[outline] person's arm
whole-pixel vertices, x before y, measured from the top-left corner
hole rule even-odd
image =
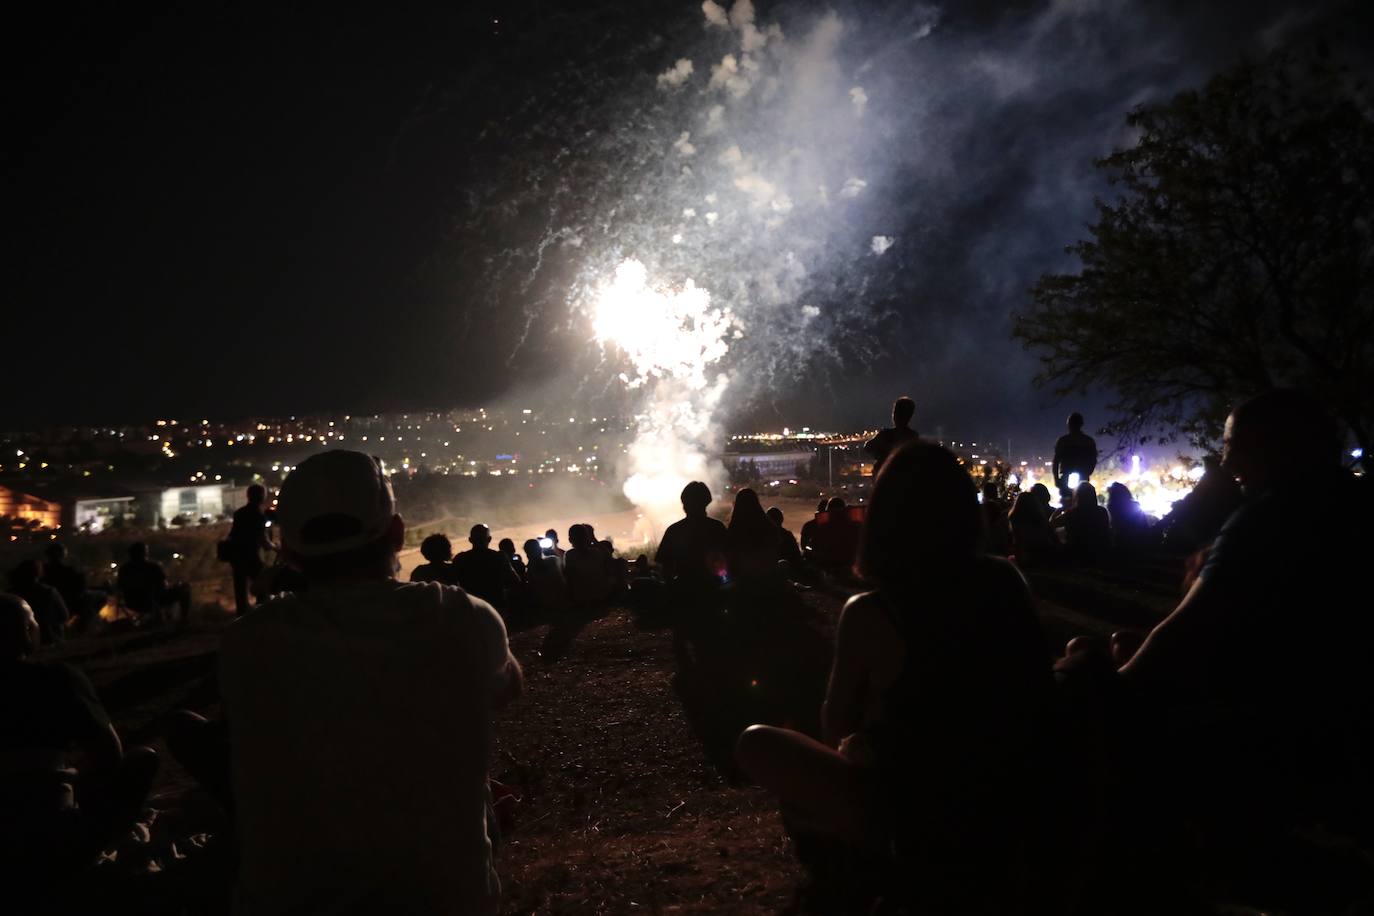
[[[874,602],[879,600],[873,593],[852,597],[842,611],[837,630],[835,653],[822,712],[822,732],[824,741],[833,747],[860,727],[867,692],[869,644],[867,622]]]
[[[1221,596],[1202,579],[1198,579],[1174,611],[1151,631],[1137,651],[1120,669],[1120,674],[1130,682],[1147,689],[1160,687],[1189,690],[1199,688],[1205,676],[1206,660],[1217,633],[1221,611]]]
[[[1052,460],[1052,478],[1057,486],[1062,477],[1062,458],[1060,444],[1057,441]]]
[[[863,451],[876,460],[882,456],[883,452],[883,432],[881,431],[863,445]]]
[[[1084,479],[1090,478],[1095,469],[1097,464],[1099,453],[1095,441],[1089,437],[1087,441],[1087,448],[1084,454],[1090,453],[1087,470]]]

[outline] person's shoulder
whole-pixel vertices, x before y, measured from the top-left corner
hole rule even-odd
[[[976,573],[979,578],[1018,592],[1022,592],[1029,595],[1030,589],[1027,579],[1019,567],[1004,557],[985,554],[979,556],[976,562]]]

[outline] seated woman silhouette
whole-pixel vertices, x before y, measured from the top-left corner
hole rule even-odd
[[[735,581],[756,582],[778,576],[777,564],[780,558],[780,538],[777,527],[767,516],[755,491],[747,487],[737,492],[727,530],[725,552],[730,578]]]
[[[1011,875],[1035,798],[1034,773],[1052,689],[1049,657],[1026,583],[1012,564],[983,554],[982,518],[972,482],[951,452],[931,443],[913,442],[894,452],[879,474],[862,534],[856,570],[874,589],[849,599],[839,622],[834,660],[822,714],[822,740],[787,729],[757,725],[746,730],[737,743],[737,761],[746,773],[777,796],[794,837],[821,835],[897,858],[906,886],[939,912],[962,911],[973,897],[1011,891],[992,876]]]

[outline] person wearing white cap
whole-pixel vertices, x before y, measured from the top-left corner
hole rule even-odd
[[[241,853],[235,911],[256,914],[319,912],[496,913],[501,895],[486,827],[486,784],[492,710],[519,694],[522,677],[499,616],[486,602],[439,583],[400,583],[395,578],[405,528],[379,462],[362,453],[339,450],[312,455],[287,477],[280,491],[278,516],[285,556],[309,581],[306,591],[275,600],[240,619],[225,631],[221,660],[221,685],[228,726],[232,804]]]

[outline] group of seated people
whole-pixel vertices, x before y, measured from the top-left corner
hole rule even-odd
[[[140,622],[188,619],[192,594],[187,583],[170,583],[163,566],[148,559],[147,545],[138,541],[129,546],[126,562],[119,567],[113,589],[93,589],[89,587],[86,575],[69,560],[66,545],[56,541],[48,546],[42,559],[33,558],[22,561],[9,573],[9,592],[27,602],[38,623],[41,646],[62,643],[68,628],[85,628],[111,597]]]
[[[612,541],[597,538],[593,525],[579,522],[568,530],[569,549],[559,548],[557,530],[549,529],[542,538],[529,538],[523,543],[524,557],[516,552],[514,541],[506,537],[492,550],[490,529],[484,524],[473,525],[469,534],[470,549],[454,555],[451,541],[443,534],[431,534],[421,542],[421,554],[426,562],[413,569],[410,579],[414,582],[434,582],[457,586],[503,610],[547,615],[603,607],[625,589],[629,573],[626,562],[616,556]]]
[[[1163,860],[1219,869],[1259,861],[1270,879],[1309,860],[1282,853],[1314,836],[1370,849],[1374,838],[1374,678],[1364,656],[1374,626],[1357,572],[1374,547],[1371,485],[1340,466],[1340,432],[1319,407],[1297,392],[1273,391],[1238,406],[1227,425],[1223,468],[1244,487],[1246,504],[1229,518],[1182,602],[1149,633],[1104,644],[1078,639],[1054,662],[1025,579],[1012,563],[986,553],[987,521],[971,479],[952,452],[917,438],[899,445],[882,465],[860,530],[855,571],[870,589],[849,599],[841,614],[819,735],[761,723],[738,737],[739,767],[778,799],[799,857],[819,874],[847,862],[869,882],[856,893],[896,900],[902,913],[1188,912],[1196,889],[1181,872],[1149,870]],[[168,747],[232,814],[238,853],[238,912],[378,911],[495,913],[500,905],[486,773],[493,711],[519,694],[523,682],[500,617],[476,588],[522,582],[507,553],[463,562],[431,548],[429,572],[404,585],[393,578],[405,530],[382,470],[368,455],[338,450],[310,457],[289,475],[279,496],[283,547],[310,587],[259,608],[226,629],[219,666],[225,718],[177,717]],[[125,756],[86,680],[72,670],[29,662],[39,627],[24,600],[3,598],[0,613],[0,749],[21,816],[4,829],[5,850],[67,862],[90,857],[146,790],[156,760],[142,751]],[[738,492],[729,526],[708,517],[709,488],[693,482],[681,494],[686,517],[665,531],[658,558],[667,581],[685,586],[776,582],[785,541],[751,490]],[[591,530],[577,530],[568,552],[526,544],[525,585],[538,568],[567,574],[601,550]],[[95,745],[91,773],[67,770],[63,753],[81,741]],[[439,588],[448,572],[491,568],[472,589]],[[45,708],[25,704],[31,682],[47,678]],[[490,533],[474,529],[472,554],[488,549]],[[1129,884],[1109,879],[1140,866]]]

